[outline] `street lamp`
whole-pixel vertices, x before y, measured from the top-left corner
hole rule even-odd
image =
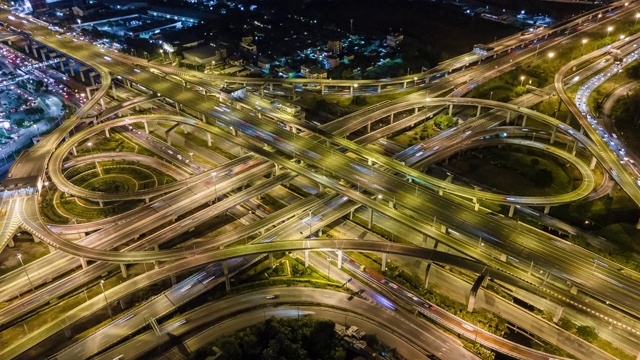
[[[90,149],[90,153],[92,153],[92,144],[93,146],[92,142],[90,142],[86,145],[88,145]]]
[[[191,161],[193,161],[193,155],[194,153],[193,152],[189,152],[190,158],[191,156]]]
[[[103,285],[105,281],[101,279],[100,284],[105,301],[105,303],[109,313],[110,319],[113,320],[113,318],[109,305]]]
[[[22,255],[19,253],[18,252],[17,256],[26,275],[29,282],[32,288],[32,291],[35,291],[34,286],[25,267],[22,259]]]
[[[607,37],[609,36],[611,31],[614,29],[613,26],[609,26],[608,28],[607,26]]]
[[[554,52],[549,52],[547,56],[551,59],[552,58],[556,55],[555,54]]]
[[[640,13],[636,13],[635,18],[635,22],[634,26],[637,25],[638,20],[640,17]]]
[[[493,92],[492,90],[490,93],[489,101],[490,100],[491,101],[492,100]]]
[[[525,81],[525,76],[521,76],[520,78],[521,82],[520,87],[524,86],[523,85],[524,79]]]
[[[623,40],[625,37],[625,35],[620,35],[619,38],[621,40]]]

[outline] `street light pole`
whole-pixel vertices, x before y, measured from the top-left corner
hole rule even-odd
[[[22,259],[22,255],[19,253],[18,252],[17,256],[26,275],[31,287],[32,287],[32,291],[35,291],[35,289],[33,284],[25,267]]]
[[[101,279],[100,284],[105,301],[106,306],[108,310],[109,315],[111,320],[113,320],[113,316],[111,312],[106,294],[103,286],[104,282],[104,280],[102,280]]]

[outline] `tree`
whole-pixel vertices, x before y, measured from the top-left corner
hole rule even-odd
[[[543,168],[542,169],[538,169],[533,172],[531,179],[536,187],[541,188],[545,188],[553,184],[554,179],[553,174],[549,169]]]
[[[576,332],[577,336],[591,343],[598,339],[598,333],[595,327],[593,326],[583,325],[581,325],[577,327]]]
[[[434,118],[434,125],[442,130],[445,130],[456,125],[457,121],[453,116],[449,115],[441,115]]]
[[[558,326],[565,330],[569,332],[573,332],[577,327],[577,324],[572,321],[569,319],[563,316],[558,321]]]

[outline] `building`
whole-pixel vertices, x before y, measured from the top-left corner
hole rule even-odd
[[[249,43],[245,43],[244,41],[240,43],[241,51],[245,53],[256,54],[257,54],[257,46],[250,42]]]
[[[80,17],[82,17],[86,16],[95,12],[101,8],[101,4],[86,4],[88,5],[75,6],[71,7],[74,14]]]
[[[312,67],[311,69],[307,70],[304,74],[306,78],[311,79],[326,79],[327,77],[327,72],[325,69],[321,69],[317,67]]]
[[[152,35],[156,34],[164,30],[168,30],[181,28],[182,24],[180,21],[163,20],[159,21],[155,21],[150,23],[145,23],[123,30],[123,35],[127,37],[136,38],[148,38]]]
[[[196,24],[202,19],[206,17],[203,13],[198,11],[194,11],[187,9],[167,7],[155,7],[148,10],[147,9],[147,13],[152,16],[175,20],[181,21],[185,25],[189,25]]]
[[[182,62],[193,65],[208,65],[213,63],[222,61],[226,59],[226,49],[212,44],[208,45],[202,46],[188,50],[183,51],[184,60]]]
[[[272,62],[271,59],[266,58],[261,56],[261,57],[258,58],[258,67],[264,72],[268,72],[270,71],[271,63]]]
[[[400,33],[393,33],[388,35],[387,36],[387,41],[386,41],[389,46],[394,47],[394,48],[399,46],[403,40],[403,35]]]
[[[328,42],[327,49],[329,53],[336,54],[342,52],[343,46],[343,45],[342,41],[338,39],[339,40],[329,40]]]
[[[144,1],[134,0],[131,1],[127,0],[101,0],[99,1],[111,9],[118,10],[127,10],[147,7],[148,3]]]
[[[244,60],[239,56],[233,55],[228,57],[227,62],[231,65],[237,66],[241,66],[244,65]]]
[[[323,66],[327,69],[332,69],[339,65],[340,61],[340,60],[337,56],[333,55],[329,55],[324,57],[322,62]]]

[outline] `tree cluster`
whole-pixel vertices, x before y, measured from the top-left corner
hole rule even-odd
[[[223,353],[220,359],[227,360],[253,359],[274,360],[305,360],[336,360],[345,359],[347,352],[341,345],[341,341],[334,331],[335,323],[328,320],[315,320],[310,318],[288,319],[271,318],[263,323],[249,327],[231,336],[219,340],[216,345]]]

